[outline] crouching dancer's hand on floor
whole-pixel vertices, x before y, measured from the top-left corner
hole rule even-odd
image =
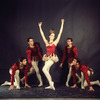
[[[92,86],[88,88],[90,89],[87,91],[95,91]]]
[[[31,88],[31,86],[26,83],[25,84],[25,89],[26,87]]]
[[[14,85],[11,85],[9,89],[7,90],[13,90],[14,89]]]
[[[78,88],[76,84],[72,85],[74,86],[71,86],[71,88]]]

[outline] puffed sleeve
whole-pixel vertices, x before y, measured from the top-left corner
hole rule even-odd
[[[76,57],[78,57],[77,49],[74,45],[73,51],[74,53],[74,57],[78,58]]]

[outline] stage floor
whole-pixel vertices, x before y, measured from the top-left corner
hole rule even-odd
[[[47,90],[43,88],[48,85],[44,85],[43,87],[37,87],[37,85],[33,85],[32,88],[28,89],[30,88],[26,88],[26,89],[22,87],[21,90],[17,90],[15,89],[12,91],[8,91],[9,86],[3,86],[1,87],[0,85],[0,99],[4,99],[2,100],[7,99],[7,100],[10,99],[15,99],[13,100],[19,99],[17,100],[22,99],[20,100],[24,99],[25,100],[27,98],[31,100],[31,99],[34,100],[41,100],[39,99],[48,100],[46,99],[51,100],[58,100],[60,97],[60,100],[75,100],[85,98],[85,100],[92,100],[90,99],[96,100],[100,100],[100,87],[96,86],[93,86],[95,90],[96,91],[90,92],[89,92],[87,87],[85,90],[81,90],[79,86],[79,88],[72,89],[69,87],[67,87],[63,85],[62,86],[60,85],[55,85],[56,89],[55,91],[53,90]]]

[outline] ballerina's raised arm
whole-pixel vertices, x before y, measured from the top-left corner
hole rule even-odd
[[[45,42],[46,46],[48,44],[48,40],[46,39],[43,31],[41,25],[42,27],[42,22],[40,22],[38,23],[40,32],[44,42]]]
[[[61,27],[58,35],[56,40],[54,42],[55,45],[57,45],[59,41],[63,30],[64,20],[65,19],[61,19]]]

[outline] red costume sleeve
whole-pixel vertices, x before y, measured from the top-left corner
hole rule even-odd
[[[31,50],[28,49],[26,50],[28,62],[30,66],[30,69],[32,67],[31,60]]]
[[[42,60],[42,54],[41,54],[39,46],[36,44],[36,47],[38,51],[38,54]]]
[[[14,78],[15,72],[17,67],[15,63],[11,68],[12,71],[11,76],[11,85],[15,84],[14,83]]]
[[[26,65],[24,71],[25,83],[27,83],[27,75],[28,69],[28,65]]]
[[[88,73],[88,67],[83,65],[82,66],[82,71],[88,84],[90,88],[90,86],[91,86],[88,74],[87,71]]]
[[[64,63],[66,56],[66,47],[64,47],[63,51],[63,55],[61,63]]]
[[[75,47],[73,48],[74,56],[75,57],[77,58],[78,57],[77,48]]]
[[[76,71],[73,65],[72,68],[72,73],[74,84],[76,84],[76,74],[75,76]]]

